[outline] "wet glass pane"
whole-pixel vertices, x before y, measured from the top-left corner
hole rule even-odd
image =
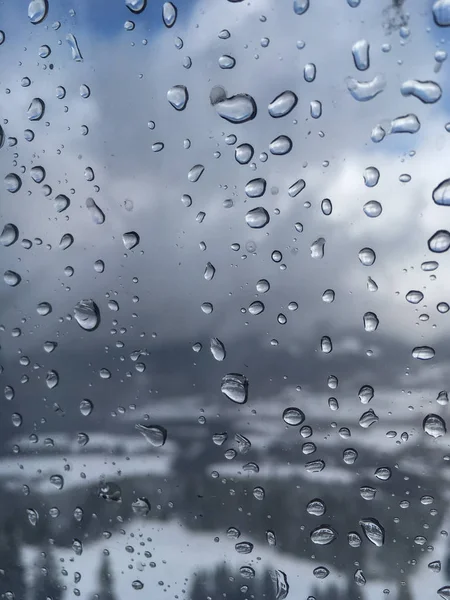
[[[227,600],[354,600],[450,598],[448,390],[449,382],[450,115],[447,95],[450,0],[174,0],[20,0],[0,3],[0,200],[1,314],[0,597],[9,600],[126,599]]]

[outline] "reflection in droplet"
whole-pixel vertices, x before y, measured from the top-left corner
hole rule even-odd
[[[326,578],[329,576],[330,572],[328,568],[324,566],[319,566],[313,569],[313,574],[316,578],[321,580]]]
[[[291,151],[293,145],[292,141],[287,135],[281,135],[276,138],[270,143],[269,148],[270,152],[274,155],[285,155]]]
[[[377,519],[371,518],[364,518],[360,519],[359,523],[367,539],[371,542],[376,546],[379,547],[383,546],[385,538],[385,533],[384,529]]]
[[[250,144],[244,143],[235,148],[235,158],[238,163],[243,165],[249,163],[252,158],[254,153],[254,149]]]
[[[42,22],[46,18],[48,11],[48,0],[31,0],[28,7],[28,18],[32,24],[38,24]]]
[[[171,2],[167,2],[163,3],[162,16],[164,24],[167,28],[171,28],[175,24],[177,17],[177,9],[175,5]]]
[[[218,101],[213,103],[215,107],[217,114],[229,122],[237,124],[246,122],[255,118],[257,111],[257,107],[253,98],[247,94],[238,94],[227,98],[219,99]]]
[[[131,250],[132,249],[138,245],[140,241],[140,239],[139,235],[135,232],[133,231],[129,231],[131,232],[127,232],[122,235],[122,240],[124,245],[127,250]]]
[[[88,416],[92,413],[93,407],[93,403],[88,399],[83,399],[80,403],[80,412],[83,416],[87,417]]]
[[[354,61],[355,66],[359,71],[364,71],[368,69],[370,65],[369,54],[370,46],[366,39],[362,39],[354,43],[352,47],[352,53]]]
[[[298,99],[295,93],[289,90],[286,90],[280,94],[269,104],[268,109],[269,114],[274,118],[279,118],[284,116],[290,113],[295,107],[298,101]]]
[[[326,508],[325,504],[321,499],[315,498],[308,503],[306,509],[309,514],[315,516],[321,516],[326,512]]]
[[[450,232],[446,230],[437,230],[431,237],[428,241],[428,247],[430,251],[437,253],[442,253],[447,251],[450,247]]]
[[[96,329],[100,322],[100,314],[97,304],[91,299],[85,299],[79,301],[74,308],[74,317],[80,327],[87,331],[92,331]]]
[[[182,85],[176,85],[168,90],[167,95],[167,99],[172,106],[178,111],[184,110],[188,102],[189,96],[188,91],[186,87]]]
[[[432,359],[435,355],[435,352],[433,348],[428,346],[417,346],[419,347],[415,347],[412,351],[412,354],[413,358],[420,360],[428,360]]]
[[[244,375],[233,373],[231,373],[226,375],[222,378],[221,391],[224,395],[235,403],[242,404],[247,401],[248,393],[248,380]]]
[[[351,465],[355,463],[358,457],[358,454],[356,450],[352,448],[348,448],[343,451],[343,460],[346,464]]]
[[[428,414],[423,421],[423,429],[425,433],[434,438],[440,437],[446,434],[446,424],[443,418],[438,415],[434,414]]]
[[[269,223],[270,219],[269,215],[266,210],[262,207],[257,207],[247,212],[245,219],[247,224],[251,228],[258,229],[262,228]]]

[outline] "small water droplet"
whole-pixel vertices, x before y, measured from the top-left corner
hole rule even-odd
[[[369,266],[373,265],[376,259],[376,255],[374,251],[370,248],[362,248],[358,254],[358,257],[361,263],[365,266]]]
[[[216,271],[214,266],[209,262],[208,262],[205,268],[204,274],[204,278],[206,281],[210,281],[214,278],[215,274]]]
[[[357,532],[349,532],[347,535],[348,543],[351,547],[356,548],[360,547],[362,540],[360,536]]]
[[[30,169],[30,175],[32,179],[35,183],[40,183],[45,179],[46,173],[44,168],[40,166],[35,166]]]
[[[376,218],[381,215],[382,211],[382,206],[378,201],[372,200],[373,201],[368,201],[365,205],[364,203],[363,209],[364,213],[370,218]]]
[[[140,13],[145,9],[147,4],[147,0],[125,0],[125,4],[128,9],[132,12],[136,14]]]
[[[346,464],[351,465],[355,463],[358,457],[358,454],[356,450],[352,448],[348,448],[343,451],[343,460]]]
[[[92,413],[93,409],[93,403],[88,399],[83,399],[80,403],[80,408],[79,406],[80,412],[81,414],[86,417],[90,415]]]
[[[361,416],[359,420],[359,424],[361,427],[366,429],[375,424],[379,422],[379,418],[373,410],[374,409],[369,409],[368,411],[364,412]]]
[[[406,133],[413,134],[420,130],[421,125],[419,120],[416,115],[412,114],[409,114],[395,118],[391,122],[389,133]]]
[[[50,303],[46,302],[42,302],[37,305],[37,313],[41,316],[46,316],[52,312],[52,307]]]
[[[64,486],[64,480],[63,476],[59,475],[54,475],[50,476],[50,483],[54,486],[59,490],[62,490]]]
[[[39,518],[39,514],[35,509],[29,508],[26,511],[28,519],[28,520],[32,526],[36,526],[38,522]]]
[[[271,571],[269,573],[272,580],[275,585],[275,596],[276,600],[284,600],[287,596],[289,592],[289,586],[286,574],[280,570]],[[306,0],[299,0],[304,2]]]
[[[380,177],[380,173],[378,169],[376,167],[370,166],[365,169],[363,176],[364,182],[367,187],[372,188],[370,187],[375,187],[378,183]]]
[[[46,376],[46,384],[49,389],[53,389],[54,388],[58,385],[59,381],[59,376],[57,372],[53,370],[49,370]]]
[[[300,179],[290,186],[288,192],[290,197],[296,197],[306,186],[306,182],[302,179]]]
[[[248,182],[245,187],[245,191],[246,195],[250,198],[257,198],[263,196],[266,190],[266,180],[262,178],[257,178]]]
[[[255,301],[249,305],[249,313],[254,316],[261,314],[264,310],[265,308],[263,303],[259,301]]]
[[[242,542],[237,542],[235,545],[235,549],[238,553],[243,554],[249,554],[252,552],[253,548],[253,544],[249,542],[245,541],[240,541]]]
[[[311,515],[316,516],[321,516],[326,512],[326,508],[325,504],[321,499],[317,498],[315,498],[308,503],[306,507],[307,512]]]
[[[19,230],[15,225],[11,223],[7,223],[4,227],[0,236],[0,244],[6,247],[13,245],[17,241],[19,234]]]
[[[323,238],[319,238],[313,242],[310,247],[310,249],[311,257],[315,259],[322,259],[324,256],[324,252],[326,240]]]
[[[321,580],[324,579],[328,577],[330,573],[329,569],[324,566],[319,566],[313,569],[313,574],[316,578]]]
[[[359,586],[365,586],[366,582],[366,579],[362,570],[361,569],[357,569],[354,574],[354,579],[355,583]]]
[[[378,318],[376,314],[372,312],[366,312],[363,317],[363,322],[365,331],[369,332],[373,332],[377,330],[379,323],[379,322]]]

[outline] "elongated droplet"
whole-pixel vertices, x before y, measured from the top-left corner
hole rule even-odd
[[[257,229],[262,228],[269,223],[270,219],[268,212],[262,207],[258,207],[247,212],[245,219],[247,224],[250,228]]]
[[[265,192],[266,188],[266,180],[262,178],[258,178],[252,180],[247,183],[245,187],[245,191],[246,195],[250,198],[257,198],[263,196]]]
[[[316,73],[317,71],[316,67],[314,63],[310,63],[306,64],[303,71],[304,79],[306,82],[310,83],[314,81],[316,77]]]
[[[365,102],[373,99],[385,89],[386,85],[386,81],[384,76],[380,74],[376,74],[372,80],[368,81],[359,81],[349,76],[346,81],[348,90],[354,99],[361,102]]]
[[[228,98],[220,99],[216,102],[214,104],[217,114],[224,119],[235,124],[244,123],[254,119],[257,113],[257,107],[253,98],[247,94],[238,94]]]
[[[60,241],[59,243],[59,247],[61,250],[65,250],[69,248],[74,242],[74,238],[71,234],[67,233],[62,236]]]
[[[412,351],[412,354],[413,358],[420,360],[428,360],[432,359],[435,355],[435,352],[433,348],[428,346],[417,346],[419,347],[415,347]]]
[[[141,433],[150,445],[157,447],[161,447],[165,444],[167,437],[167,430],[159,425],[153,425],[149,426],[140,424],[136,424],[135,429]]]
[[[321,351],[326,354],[327,354],[331,353],[333,348],[331,338],[327,336],[323,336],[321,339]]]
[[[322,103],[318,100],[314,100],[310,102],[310,114],[312,118],[317,119],[321,117],[322,113]]]
[[[310,535],[311,540],[316,544],[321,545],[328,545],[336,539],[337,535],[336,531],[328,525],[321,525],[313,530]]]
[[[293,3],[293,9],[295,13],[295,14],[300,15],[304,14],[309,8],[310,4],[310,0],[294,0]]]
[[[265,307],[263,303],[259,301],[255,301],[250,304],[249,309],[248,309],[250,314],[254,316],[261,314],[265,309]]]
[[[284,600],[287,596],[289,592],[289,586],[286,574],[280,570],[270,571],[270,576],[275,586],[275,596],[276,600]]]
[[[450,247],[450,232],[446,230],[438,230],[428,241],[428,247],[430,251],[437,253],[442,253],[447,251]]]
[[[13,245],[17,241],[19,234],[19,230],[15,225],[11,223],[7,223],[4,227],[0,236],[0,244],[6,247]]]
[[[94,223],[97,224],[103,224],[105,220],[105,216],[102,210],[98,206],[92,198],[88,198],[86,201],[86,206],[91,216]]]
[[[48,11],[48,0],[31,0],[28,7],[28,18],[32,24],[38,24],[42,22],[46,18]]]
[[[172,106],[178,111],[181,111],[185,109],[188,102],[189,96],[188,91],[186,87],[182,85],[176,85],[168,90],[167,95],[167,99]]]
[[[269,104],[268,109],[269,114],[274,118],[279,118],[287,115],[294,109],[298,102],[298,98],[295,93],[289,90],[286,90],[280,94]]]
[[[208,281],[211,281],[214,277],[216,270],[212,263],[208,262],[205,268],[204,275],[204,279]]]
[[[78,301],[74,308],[74,315],[75,319],[81,328],[87,331],[92,331],[96,329],[100,322],[100,314],[97,304],[91,299],[86,299]]]
[[[11,287],[14,287],[18,285],[21,281],[21,276],[17,273],[11,270],[8,270],[4,272],[4,282]]]
[[[171,28],[175,24],[177,17],[177,9],[175,5],[171,2],[165,2],[163,6],[162,12],[162,16],[164,24],[167,28]]]
[[[330,199],[323,199],[321,203],[321,209],[323,214],[327,216],[331,215],[332,213],[332,203]]]
[[[366,429],[375,424],[379,422],[379,418],[373,410],[374,409],[371,409],[362,414],[359,420],[359,424],[361,427]]]
[[[406,80],[401,86],[401,92],[403,96],[414,96],[424,103],[429,104],[437,102],[442,97],[442,89],[436,82],[430,81]]]
[[[216,360],[220,362],[224,360],[226,357],[226,352],[224,344],[217,338],[211,338],[210,343],[210,349],[211,353],[215,359]]]
[[[46,376],[46,384],[49,389],[53,389],[54,388],[58,385],[59,381],[59,376],[57,372],[53,370],[49,371]]]
[[[373,544],[378,547],[384,546],[385,537],[385,533],[384,529],[377,519],[371,518],[364,518],[359,521],[359,523],[367,539]]]
[[[450,179],[444,179],[433,191],[432,196],[433,200],[437,205],[450,206]]]
[[[38,98],[34,98],[30,104],[27,112],[27,116],[30,121],[37,121],[41,119],[44,114],[45,110],[45,105],[42,99]]]
[[[270,152],[274,155],[285,155],[291,151],[293,145],[292,141],[287,135],[281,135],[276,138],[270,143],[269,148]]]
[[[372,312],[366,312],[363,317],[364,329],[368,332],[374,332],[378,328],[379,322],[378,318],[376,314]]]
[[[288,193],[291,198],[295,197],[306,187],[306,183],[303,179],[299,179],[293,184],[289,187]]]
[[[244,375],[233,373],[231,373],[226,375],[222,378],[221,391],[226,397],[236,403],[243,404],[247,401],[248,393],[248,380]]]
[[[446,434],[446,424],[443,418],[438,415],[434,414],[428,414],[423,421],[423,429],[425,433],[434,438],[440,437]]]
[[[72,34],[70,33],[66,35],[66,40],[68,43],[71,50],[71,55],[73,60],[77,62],[82,62],[83,58],[80,51],[76,37]]]
[[[125,4],[130,11],[136,14],[140,13],[145,9],[147,4],[147,0],[125,0]]]
[[[352,47],[352,53],[355,65],[356,68],[361,71],[364,71],[368,69],[370,65],[369,52],[370,46],[366,39],[362,39],[354,43]]]
[[[322,259],[324,256],[324,251],[326,240],[323,238],[319,238],[313,242],[310,247],[311,257],[315,259]]]
[[[67,196],[63,194],[58,194],[55,198],[53,202],[54,207],[57,212],[60,213],[67,209],[70,205],[70,200]]]
[[[419,120],[415,114],[406,114],[408,115],[401,116],[391,121],[391,125],[389,133],[406,133],[413,134],[420,130],[421,125]]]
[[[248,164],[252,158],[254,153],[254,148],[249,144],[245,143],[236,147],[235,152],[235,158],[238,163],[242,165]]]
[[[195,183],[199,180],[205,169],[204,165],[198,164],[193,167],[190,170],[188,174],[188,180]]]
[[[373,387],[368,385],[363,385],[360,389],[358,393],[359,398],[362,404],[367,404],[373,399],[374,395],[374,391]]]
[[[122,239],[124,245],[127,250],[131,250],[132,249],[138,245],[140,241],[140,239],[139,235],[135,232],[134,231],[130,231],[123,234]]]
[[[40,183],[45,179],[46,173],[44,168],[40,166],[35,166],[30,169],[30,176],[35,183]]]
[[[134,513],[141,517],[146,517],[150,511],[151,507],[150,503],[146,497],[138,497],[132,504],[132,509]]]

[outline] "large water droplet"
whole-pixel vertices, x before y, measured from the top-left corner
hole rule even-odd
[[[325,504],[321,499],[317,498],[315,498],[308,503],[306,507],[307,512],[311,515],[316,516],[321,516],[326,512],[326,508]]]
[[[212,263],[208,262],[205,268],[204,275],[204,279],[208,281],[211,281],[214,277],[216,270]]]
[[[17,175],[13,173],[10,173],[6,175],[4,180],[6,189],[10,192],[12,193],[16,193],[20,188],[22,184],[21,178]]]
[[[46,376],[46,384],[49,389],[53,389],[54,388],[58,385],[59,381],[59,376],[57,372],[53,370],[49,370]]]
[[[19,234],[19,230],[15,225],[11,223],[7,223],[4,227],[0,236],[0,244],[6,247],[13,245],[17,241]]]
[[[408,115],[401,116],[394,119],[391,122],[389,133],[406,133],[413,134],[420,130],[421,125],[419,120],[415,114],[406,114]]]
[[[45,179],[46,173],[44,168],[40,166],[35,166],[30,169],[30,175],[32,179],[35,183],[40,183]]]
[[[28,18],[32,24],[38,24],[42,22],[46,18],[48,11],[48,0],[31,0],[28,7]]]
[[[355,463],[358,457],[358,453],[355,449],[351,448],[348,448],[343,451],[343,460],[346,464],[351,465]]]
[[[370,218],[377,218],[382,212],[382,205],[377,201],[373,200],[368,202],[363,206],[363,210],[366,215]]]
[[[354,43],[352,47],[352,53],[355,65],[356,68],[361,71],[364,71],[368,69],[370,65],[369,52],[370,46],[366,39],[362,39]]]
[[[435,352],[433,348],[428,346],[417,346],[419,347],[415,347],[412,351],[412,354],[413,358],[420,360],[428,360],[432,359],[435,355]]]
[[[428,247],[430,251],[437,253],[442,253],[447,251],[450,247],[450,233],[446,230],[438,230],[428,241]]]
[[[248,164],[252,158],[254,153],[254,149],[250,144],[244,143],[235,148],[235,158],[238,163],[242,165]]]
[[[205,169],[205,168],[202,164],[197,164],[191,168],[188,174],[188,180],[195,183],[199,180]]]
[[[331,339],[327,336],[323,336],[321,339],[321,351],[326,354],[327,354],[331,353],[333,348]]]
[[[100,322],[100,313],[98,307],[95,302],[91,299],[86,299],[78,301],[74,308],[74,315],[75,319],[80,326],[87,331],[91,331],[95,330],[98,326]]]
[[[73,60],[77,62],[82,62],[83,58],[80,51],[76,37],[72,34],[70,33],[66,35],[66,40],[71,50],[71,55]]]
[[[374,251],[370,248],[362,248],[358,254],[358,257],[361,263],[365,266],[369,266],[373,265],[376,259],[376,255]]]
[[[83,416],[87,417],[88,416],[92,413],[93,409],[93,403],[88,399],[83,399],[80,403],[80,412]]]
[[[63,476],[55,474],[55,475],[50,476],[50,483],[54,486],[59,490],[62,490],[64,486],[64,480]]]
[[[99,489],[99,496],[108,502],[122,503],[122,493],[121,489],[117,483],[113,482],[104,482]]]
[[[167,430],[162,427],[157,425],[153,425],[149,426],[141,424],[136,424],[135,429],[140,432],[147,441],[150,444],[155,447],[161,447],[165,444],[167,437]]]
[[[122,239],[124,245],[127,250],[131,250],[139,244],[140,239],[139,235],[135,232],[134,231],[130,231],[123,234]]]
[[[305,415],[302,410],[295,407],[288,407],[283,412],[283,420],[287,425],[294,426],[298,426],[305,421]]]
[[[401,92],[403,96],[408,96],[412,95],[420,100],[424,103],[428,104],[437,102],[441,97],[442,93],[442,89],[436,82],[430,81],[406,80],[401,86]]]
[[[359,81],[352,77],[348,77],[346,81],[347,85],[347,88],[354,99],[361,102],[365,102],[374,98],[384,90],[386,85],[386,81],[384,76],[380,74],[376,74],[372,80],[365,82]]]
[[[373,399],[374,395],[374,390],[372,386],[368,385],[363,385],[360,389],[358,393],[359,398],[362,404],[367,404]]]
[[[219,57],[218,63],[220,68],[225,69],[231,69],[235,66],[236,62],[236,61],[232,56],[228,55],[221,55],[223,56]]]
[[[379,322],[378,318],[376,314],[372,312],[366,312],[363,317],[364,329],[368,332],[374,332],[378,328]]]
[[[359,420],[359,424],[361,427],[366,429],[375,424],[379,422],[379,418],[373,410],[374,409],[369,409],[368,411],[364,412],[361,416]]]
[[[421,302],[422,301],[424,297],[423,293],[417,290],[410,290],[406,295],[405,297],[408,302],[412,304],[417,304]]]
[[[294,0],[293,3],[293,9],[295,13],[295,14],[300,15],[304,14],[309,8],[310,4],[310,0]]]
[[[265,308],[263,303],[259,301],[254,301],[256,302],[251,303],[248,310],[251,315],[255,316],[261,314],[264,310]]]
[[[243,554],[249,554],[252,552],[253,548],[253,544],[249,542],[245,541],[240,541],[242,542],[237,542],[235,545],[235,549],[238,553]]]
[[[32,526],[36,526],[38,522],[39,518],[39,514],[35,509],[29,508],[26,511],[28,519],[28,520]]]
[[[262,228],[269,223],[270,219],[268,212],[262,207],[258,207],[248,211],[245,218],[248,226],[255,229],[259,229]]]
[[[287,596],[289,592],[289,586],[286,575],[283,571],[279,570],[269,571],[272,580],[275,585],[275,596],[276,600],[284,600]],[[304,2],[306,0],[301,0]],[[309,0],[306,1],[309,3]]]
[[[434,19],[437,25],[444,27],[450,26],[450,0],[436,0],[433,5],[432,10]]]
[[[313,242],[310,247],[311,257],[315,259],[322,259],[324,256],[324,252],[326,240],[323,238],[319,238]]]
[[[168,90],[167,95],[167,99],[172,106],[178,111],[184,110],[187,104],[189,97],[188,91],[186,87],[182,85],[176,85]]]
[[[438,415],[430,413],[426,416],[423,421],[423,429],[425,433],[434,438],[440,437],[446,434],[446,424],[443,418]]]
[[[219,116],[228,121],[235,124],[244,123],[255,118],[257,111],[257,107],[253,98],[247,94],[239,94],[226,98],[220,98],[217,102],[213,102],[217,113]]]
[[[306,182],[302,179],[300,179],[290,186],[288,192],[290,197],[296,197],[306,186]]]
[[[295,93],[289,90],[286,90],[280,94],[269,104],[268,109],[269,114],[274,118],[279,118],[284,116],[290,113],[295,107],[298,101],[298,98]]]
[[[70,200],[67,196],[63,194],[58,194],[55,198],[53,202],[54,207],[57,212],[60,213],[67,209],[70,205]]]
[[[434,189],[432,195],[433,199],[436,204],[446,206],[450,206],[450,179],[445,179]]]
[[[242,404],[247,401],[248,393],[248,380],[244,375],[233,373],[231,373],[224,376],[221,383],[221,391],[224,395],[235,403]]]
[[[177,17],[177,9],[175,5],[171,2],[165,2],[163,6],[162,13],[163,22],[166,27],[171,28],[175,24]]]
[[[27,116],[30,121],[37,121],[41,119],[44,114],[45,110],[45,105],[42,99],[38,98],[34,98],[31,102],[27,111]]]
[[[321,525],[313,530],[310,535],[312,542],[319,545],[327,545],[334,541],[337,537],[336,531],[328,525]]]
[[[8,270],[4,272],[4,282],[11,287],[14,287],[18,285],[21,281],[21,276],[17,273],[11,270]]]
[[[293,145],[292,141],[287,135],[281,135],[276,138],[270,143],[269,148],[270,152],[274,155],[285,155],[291,151]]]
[[[359,521],[359,523],[367,539],[376,546],[379,547],[383,546],[385,538],[385,533],[384,529],[377,519],[371,518],[364,518]]]
[[[250,198],[257,198],[263,196],[265,192],[266,188],[266,180],[262,178],[258,178],[252,180],[247,183],[245,187],[245,191],[246,195]]]
[[[450,597],[450,586],[443,586],[436,591],[443,600],[448,600]],[[446,26],[450,25],[450,7],[449,10],[449,15],[448,20],[445,24]],[[445,0],[440,0],[443,1],[447,1]]]
[[[136,14],[140,13],[141,12],[145,9],[147,4],[147,0],[125,0],[125,4],[130,11]]]
[[[103,224],[105,220],[105,216],[103,212],[91,197],[86,200],[86,206],[91,216],[94,223],[97,224]]]
[[[134,513],[141,517],[146,517],[150,511],[151,507],[150,503],[147,498],[143,497],[138,497],[132,504],[132,509]]]
[[[378,169],[374,166],[370,166],[365,169],[363,176],[364,182],[367,187],[371,188],[377,185],[380,177],[380,173]]]

